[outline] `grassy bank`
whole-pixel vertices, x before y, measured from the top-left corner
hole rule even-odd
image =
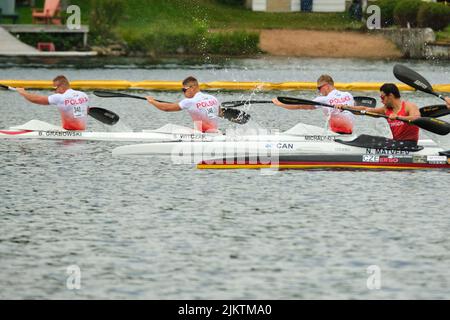
[[[117,40],[125,40],[129,52],[154,55],[175,54],[208,54],[249,55],[258,53],[259,29],[303,29],[326,30],[356,30],[361,28],[361,23],[350,19],[347,13],[278,13],[254,12],[243,7],[224,5],[214,0],[151,0],[129,1],[123,0],[123,13],[112,29],[113,33],[117,35]],[[90,22],[93,1],[87,0],[72,0],[71,4],[80,5],[82,12],[82,22],[86,24]],[[31,23],[31,10],[27,8],[21,8],[21,23]],[[92,30],[94,35],[91,39],[98,44],[104,44],[101,37],[95,37],[95,30]],[[44,0],[36,0],[36,7],[42,7]]]
[[[436,35],[437,41],[440,41],[450,43],[450,25],[445,29],[441,31],[437,32],[436,31]]]

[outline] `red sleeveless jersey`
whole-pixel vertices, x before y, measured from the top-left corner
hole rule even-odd
[[[419,127],[415,126],[402,121],[396,120],[387,119],[393,136],[393,140],[399,140],[418,141],[419,137]],[[407,116],[406,112],[405,103],[403,100],[401,109],[397,115],[400,116]],[[385,114],[388,116],[392,114],[393,110],[387,108]]]

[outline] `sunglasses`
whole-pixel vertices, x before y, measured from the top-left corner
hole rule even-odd
[[[323,84],[317,87],[318,92],[319,91],[326,85],[328,84],[326,83],[324,84]]]
[[[185,93],[186,93],[186,91],[190,89],[192,86],[190,86],[186,88],[184,87],[182,88],[182,92]]]

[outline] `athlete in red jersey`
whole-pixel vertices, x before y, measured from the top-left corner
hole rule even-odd
[[[396,117],[401,117],[401,119],[406,119],[408,115],[406,111],[406,102],[402,100],[400,109],[395,115],[394,109],[386,108],[385,114],[390,117],[387,121],[388,121],[394,140],[407,141],[418,141],[419,135],[419,127],[412,125],[406,123],[402,121],[396,120]]]
[[[377,113],[389,116],[388,121],[392,134],[394,140],[405,141],[412,141],[417,143],[419,136],[419,127],[397,120],[396,118],[404,120],[415,120],[421,116],[418,106],[413,103],[401,100],[401,96],[398,88],[395,84],[389,83],[381,85],[380,92],[380,98],[384,105],[382,107],[372,108],[359,106],[351,107],[351,109],[362,111],[361,110],[369,111],[372,113]],[[341,105],[335,107],[339,109],[346,106]]]

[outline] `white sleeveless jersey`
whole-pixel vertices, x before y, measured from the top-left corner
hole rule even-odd
[[[89,106],[88,107],[89,100],[86,94],[82,92],[69,89],[63,94],[55,94],[48,97],[49,105],[56,105],[61,114],[62,124],[63,128],[67,130],[85,130],[86,128],[87,119]]]
[[[198,92],[195,96],[191,98],[183,99],[179,104],[180,108],[187,111],[191,116],[197,127],[197,129],[203,132],[212,131],[217,131],[218,127],[218,123],[220,106],[220,102],[214,96]]]

